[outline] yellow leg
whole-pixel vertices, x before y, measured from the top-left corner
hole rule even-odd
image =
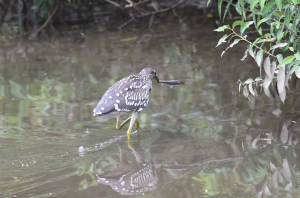
[[[133,125],[136,123],[137,118],[139,114],[139,112],[138,111],[134,111],[131,117],[130,122],[130,123],[127,133],[128,140],[130,140],[130,136]]]
[[[127,132],[127,135],[129,142],[130,140],[131,128],[129,128]]]
[[[117,120],[116,129],[119,130],[131,120],[131,117],[127,118],[122,124],[119,124],[119,119],[117,116]]]
[[[133,149],[139,146],[139,144],[140,140],[138,139],[137,141],[133,142],[132,143],[131,139],[128,139],[127,142],[128,147],[133,150],[135,150]]]
[[[138,130],[139,128],[139,123],[137,119],[135,122],[136,129]]]

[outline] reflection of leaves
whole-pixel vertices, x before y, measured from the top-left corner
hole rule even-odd
[[[283,160],[283,175],[287,181],[290,181],[291,179],[291,174],[289,166],[289,164],[286,158],[284,159]]]
[[[284,123],[281,131],[280,138],[280,139],[284,145],[288,140],[288,130],[285,124]]]
[[[272,184],[273,188],[277,189],[278,187],[278,182],[277,175],[277,171],[275,171],[272,176]]]
[[[20,99],[24,99],[25,97],[23,93],[22,95],[22,89],[21,85],[18,85],[20,84],[14,82],[10,80],[9,81],[9,82],[11,86],[11,93],[14,97]]]
[[[273,163],[271,161],[270,164],[270,168],[273,174],[275,171],[277,171],[277,169]]]
[[[278,70],[277,81],[278,81],[277,86],[278,91],[281,101],[284,103],[286,95],[285,84],[285,72],[283,68],[281,68]]]

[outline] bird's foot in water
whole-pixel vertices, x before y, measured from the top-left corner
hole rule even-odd
[[[139,146],[140,139],[139,132],[137,129],[137,140],[132,141],[130,137],[130,133],[127,140],[127,143],[128,147],[132,149],[138,146]]]

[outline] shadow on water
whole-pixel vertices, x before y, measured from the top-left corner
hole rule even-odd
[[[130,196],[139,197],[295,197],[299,195],[300,154],[299,145],[299,96],[298,91],[289,95],[283,106],[277,98],[267,98],[263,95],[257,99],[246,100],[239,97],[236,83],[238,79],[243,79],[258,75],[259,69],[249,70],[255,65],[250,58],[243,62],[239,60],[243,55],[239,46],[220,58],[222,49],[215,49],[216,41],[219,35],[211,32],[211,28],[202,27],[187,31],[166,31],[160,34],[111,32],[99,35],[87,34],[85,42],[77,44],[58,38],[37,43],[17,43],[11,46],[2,46],[0,53],[0,196],[8,197],[115,197]],[[145,65],[155,69],[159,78],[169,80],[184,80],[183,85],[171,87],[154,84],[150,97],[150,103],[139,116],[140,128],[140,141],[131,147],[127,147],[126,129],[115,130],[115,117],[93,117],[92,111],[106,89],[118,80],[133,73],[138,73]],[[134,133],[132,142],[139,140]]]

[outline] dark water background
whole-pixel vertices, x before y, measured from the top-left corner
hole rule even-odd
[[[249,101],[239,95],[236,81],[259,76],[259,69],[251,58],[241,61],[245,48],[243,43],[231,49],[221,58],[221,53],[226,46],[215,48],[217,41],[222,35],[211,31],[214,24],[209,23],[191,28],[162,29],[153,35],[150,31],[86,33],[85,42],[78,42],[74,36],[56,37],[39,41],[25,41],[8,44],[1,44],[0,55],[0,197],[119,197],[126,195],[139,197],[299,197],[299,153],[299,90],[289,94],[284,106],[280,102],[278,98],[268,98],[263,94],[258,99]],[[115,129],[115,117],[93,117],[92,111],[104,92],[119,79],[134,73],[139,73],[143,67],[153,67],[160,79],[185,81],[184,85],[171,87],[155,84],[151,93],[149,106],[139,115],[140,127],[140,138],[132,134],[133,148],[128,148],[126,134],[127,126],[120,130]],[[84,148],[86,152],[79,152]]]

